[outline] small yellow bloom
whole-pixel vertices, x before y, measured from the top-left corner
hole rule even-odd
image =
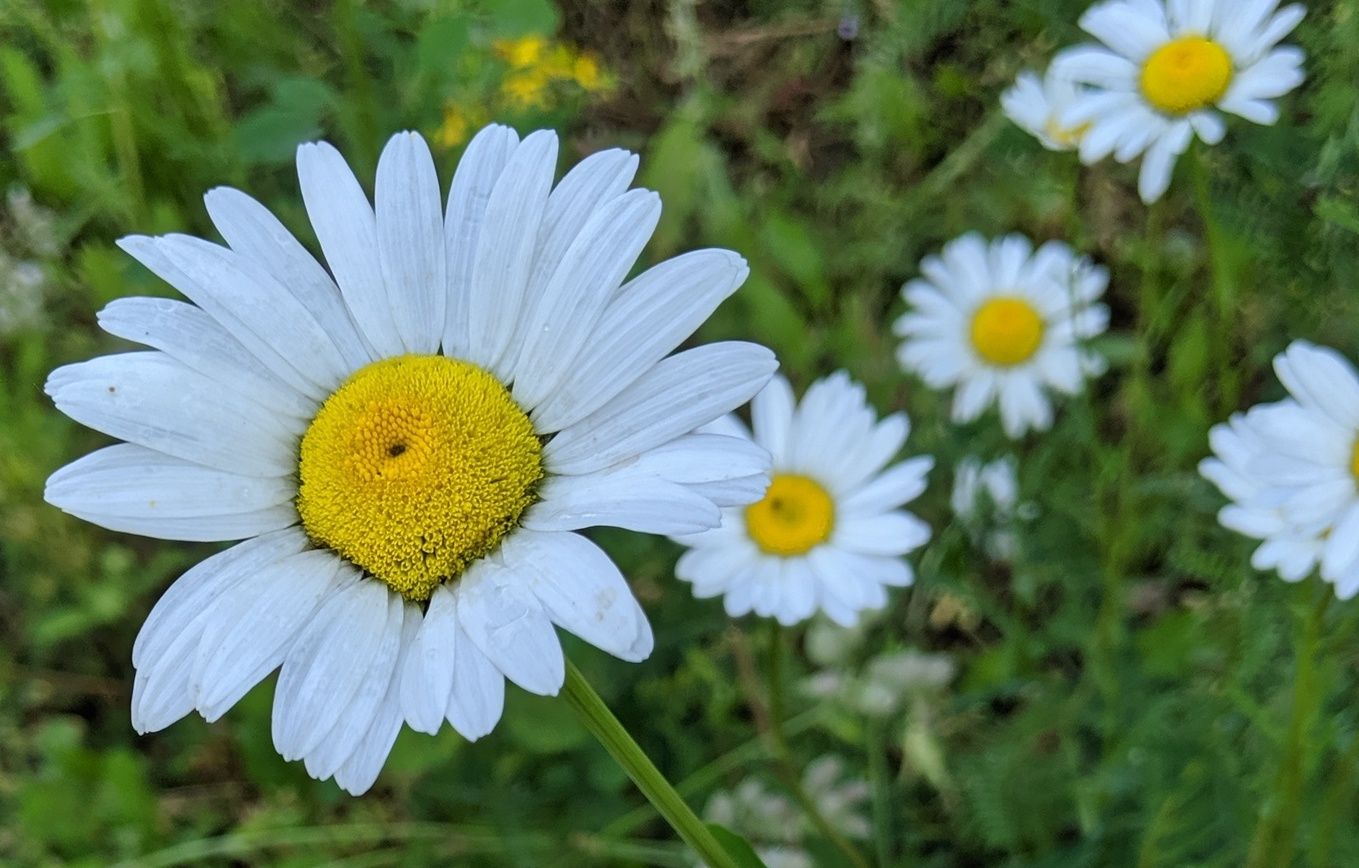
[[[457,105],[450,103],[445,107],[443,121],[436,135],[436,139],[439,145],[446,149],[452,149],[465,143],[468,139],[472,126],[472,122],[465,112]]]
[[[549,80],[541,71],[529,70],[511,76],[504,81],[501,88],[503,95],[512,107],[521,109],[538,108],[546,108],[548,104],[547,95]]]
[[[604,89],[606,84],[602,71],[598,62],[592,55],[582,54],[576,58],[572,67],[572,77],[576,84],[586,91],[593,93]]]
[[[493,47],[497,54],[509,63],[514,69],[525,69],[539,64],[548,46],[548,41],[541,35],[534,34],[516,39],[504,40],[497,40],[493,43]]]

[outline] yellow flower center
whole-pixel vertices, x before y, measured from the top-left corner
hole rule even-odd
[[[835,508],[831,497],[820,484],[806,476],[795,474],[776,474],[762,500],[746,508],[745,519],[749,535],[764,553],[779,556],[795,556],[804,554],[828,539],[834,526]]]
[[[1072,127],[1064,126],[1058,123],[1055,117],[1049,117],[1044,126],[1047,136],[1053,141],[1065,148],[1077,148],[1091,126],[1089,122]]]
[[[1167,114],[1182,115],[1214,104],[1226,92],[1234,73],[1231,57],[1218,42],[1198,36],[1183,36],[1158,47],[1145,61],[1141,74],[1141,88],[1145,97],[1154,107]]]
[[[1352,447],[1352,451],[1350,467],[1353,476],[1359,481],[1359,439],[1357,439]]]
[[[1044,331],[1044,324],[1038,312],[1029,301],[1013,297],[996,297],[985,302],[973,316],[970,329],[970,337],[975,350],[986,361],[997,366],[1013,366],[1028,360],[1039,348]]]
[[[403,356],[377,361],[357,371],[325,401],[301,441],[297,506],[305,530],[316,543],[329,547],[410,600],[427,600],[439,584],[457,578],[472,562],[492,552],[535,498],[536,483],[543,477],[541,445],[528,418],[499,381],[476,365],[442,356]]]

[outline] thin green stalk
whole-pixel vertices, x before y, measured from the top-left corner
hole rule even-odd
[[[1195,147],[1190,160],[1191,172],[1197,207],[1203,226],[1205,242],[1207,246],[1212,281],[1213,349],[1215,358],[1214,375],[1218,392],[1218,415],[1224,415],[1237,406],[1240,389],[1238,368],[1232,338],[1237,332],[1234,326],[1237,291],[1237,284],[1226,245],[1227,239],[1214,207],[1203,147]]]
[[[771,620],[767,653],[766,677],[768,684],[768,735],[778,777],[817,831],[841,851],[850,862],[859,868],[868,868],[868,863],[855,846],[829,822],[803,786],[782,728],[784,716],[783,689],[783,633],[780,623]]]
[[[586,727],[607,750],[676,832],[712,868],[737,868],[734,858],[723,849],[706,825],[697,817],[605,704],[572,662],[568,661],[565,684],[562,694]]]
[[[1272,791],[1265,800],[1248,852],[1247,868],[1266,868],[1270,866],[1291,864],[1300,814],[1305,774],[1305,748],[1307,739],[1324,696],[1316,665],[1317,649],[1325,613],[1333,595],[1328,585],[1314,581],[1317,598],[1308,615],[1301,620],[1297,636],[1296,666],[1291,713],[1279,768]]]
[[[886,737],[881,722],[870,718],[866,724],[866,741],[868,752],[868,772],[871,791],[871,803],[874,834],[875,856],[879,865],[886,866],[891,864],[891,853],[893,849],[890,804],[890,784],[886,760]]]

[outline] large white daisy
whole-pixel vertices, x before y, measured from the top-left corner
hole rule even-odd
[[[818,608],[842,626],[855,624],[861,612],[886,605],[886,588],[910,585],[914,572],[901,557],[929,539],[929,526],[901,507],[923,492],[933,458],[918,457],[888,466],[905,442],[910,425],[904,412],[878,420],[861,387],[840,371],[811,385],[799,406],[787,381],[777,375],[752,402],[753,434],[732,416],[713,428],[751,439],[773,455],[772,479],[762,499],[748,507],[724,509],[722,527],[674,538],[690,548],[677,562],[676,576],[691,583],[696,597],[724,596],[725,609],[733,618],[751,612],[790,625],[809,618]]]
[[[1108,323],[1108,308],[1097,302],[1108,283],[1108,273],[1061,242],[1049,241],[1035,251],[1030,240],[1014,234],[988,243],[973,232],[948,243],[939,256],[927,256],[920,265],[924,278],[909,281],[901,292],[911,308],[895,322],[894,332],[905,339],[898,350],[898,361],[936,390],[955,387],[952,415],[955,423],[972,421],[997,402],[1005,432],[1014,439],[1031,429],[1049,429],[1054,415],[1046,390],[1078,394],[1086,378],[1104,371],[1103,359],[1082,346],[1082,342],[1105,331]]]
[[[1257,570],[1275,569],[1284,580],[1301,581],[1319,565],[1322,579],[1335,585],[1337,595],[1346,600],[1359,592],[1359,372],[1336,351],[1297,340],[1274,360],[1275,371],[1291,397],[1275,403],[1259,405],[1211,429],[1210,440],[1215,457],[1202,461],[1200,471],[1232,501],[1218,515],[1223,526],[1263,542],[1253,553],[1252,564]]]
[[[495,125],[475,136],[456,170],[445,214],[433,158],[419,135],[397,134],[380,155],[373,206],[337,150],[324,143],[299,147],[298,168],[305,205],[329,271],[261,205],[236,189],[213,189],[205,202],[227,246],[181,235],[124,238],[122,247],[194,302],[152,298],[118,299],[99,314],[107,332],[153,347],[55,370],[46,389],[71,418],[126,442],[97,451],[53,474],[45,497],[65,511],[111,529],[174,540],[247,540],[196,565],[170,587],[149,615],[134,645],[133,725],[141,732],[162,729],[195,709],[212,722],[276,668],[273,737],[279,753],[356,794],[372,785],[402,724],[433,734],[445,719],[470,740],[490,732],[501,715],[505,677],[532,693],[555,694],[563,684],[564,662],[554,624],[627,661],[647,658],[654,644],[647,620],[615,564],[577,530],[601,524],[666,535],[718,526],[721,508],[757,500],[767,483],[768,454],[746,439],[694,432],[753,397],[777,367],[769,350],[747,343],[717,343],[670,355],[747,276],[743,258],[724,250],[702,250],[667,261],[623,282],[656,225],[661,204],[653,192],[629,189],[637,157],[614,149],[586,158],[553,187],[558,139],[545,130],[525,137]]]
[[[1092,86],[1093,90],[1077,98],[1060,117],[1065,128],[1088,127],[1078,146],[1082,160],[1088,164],[1111,154],[1122,163],[1142,156],[1138,191],[1146,203],[1158,199],[1168,187],[1176,158],[1186,150],[1195,135],[1210,145],[1222,140],[1227,127],[1219,111],[1231,113],[1260,124],[1273,124],[1279,115],[1274,101],[1302,83],[1303,51],[1293,46],[1275,47],[1303,18],[1306,10],[1298,3],[1278,10],[1278,0],[1108,0],[1093,6],[1080,18],[1080,26],[1103,43],[1064,50],[1053,63],[1060,73]]]

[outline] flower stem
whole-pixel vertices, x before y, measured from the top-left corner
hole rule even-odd
[[[804,788],[796,769],[783,729],[784,714],[782,685],[783,679],[783,633],[780,623],[771,620],[767,653],[766,677],[768,682],[768,735],[778,777],[820,835],[837,847],[851,863],[859,868],[868,868],[868,863],[854,845],[830,823]]]
[[[1247,860],[1248,868],[1290,864],[1300,815],[1304,776],[1304,749],[1324,693],[1318,674],[1316,656],[1325,612],[1333,595],[1329,585],[1317,583],[1317,599],[1309,614],[1301,618],[1298,632],[1292,708],[1281,760],[1272,791],[1266,800],[1252,838]]]
[[[681,838],[712,868],[737,868],[734,858],[722,847],[709,829],[693,812],[609,709],[573,663],[568,661],[563,695],[586,727],[613,757]]]

